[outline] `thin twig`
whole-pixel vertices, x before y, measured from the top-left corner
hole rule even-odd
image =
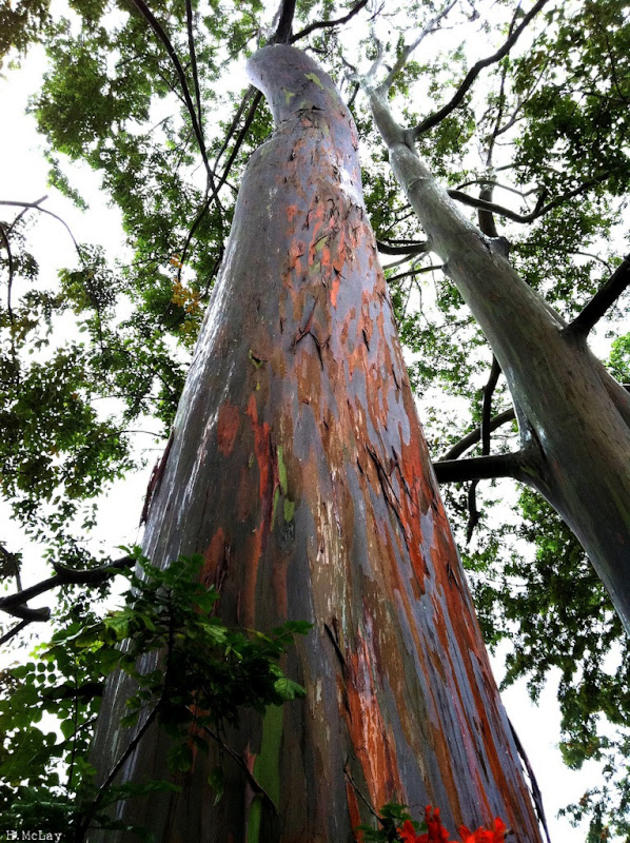
[[[209,184],[214,188],[214,175],[209,164],[201,127],[197,117],[187,82],[184,70],[170,39],[161,25],[143,0],[130,0],[149,24],[158,38],[164,46],[177,74],[182,94],[192,122],[194,132],[206,171]]]
[[[0,647],[6,643],[7,643],[23,629],[30,624],[32,619],[23,619],[20,623],[13,627],[6,633],[0,638]]]
[[[456,108],[457,108],[481,71],[485,68],[497,62],[502,58],[507,55],[531,20],[550,0],[539,0],[523,18],[519,26],[514,29],[501,47],[492,55],[475,63],[468,72],[450,101],[437,111],[427,117],[413,129],[413,136],[415,140],[438,124]]]
[[[255,792],[260,794],[271,806],[277,815],[277,807],[273,800],[251,772],[242,757],[233,749],[227,744],[212,730],[206,724],[201,724],[201,728],[225,751],[236,762],[240,769],[244,772],[249,784]],[[188,706],[189,711],[194,714],[194,711]]]
[[[416,275],[444,269],[444,264],[438,265],[431,265],[419,268],[413,268],[405,272],[397,274],[388,278],[387,281],[389,283],[403,279],[407,277],[414,277]]]
[[[12,253],[10,243],[3,223],[0,222],[0,234],[4,243],[7,252],[8,264],[7,304],[7,310],[11,324],[14,325],[14,314],[12,308],[12,287],[14,276],[14,269]]]
[[[106,794],[107,790],[115,780],[125,763],[155,719],[163,702],[162,696],[160,698],[134,737],[127,746],[119,759],[109,773],[99,788],[94,799],[91,803],[82,820],[78,830],[79,835],[84,835],[95,812],[98,806]]]
[[[404,67],[410,56],[424,39],[428,35],[435,31],[439,24],[449,13],[456,3],[456,0],[452,0],[448,4],[427,23],[414,41],[408,45],[404,47],[400,55],[384,80],[378,85],[378,89],[381,94],[386,94],[391,87],[395,78]]]
[[[40,199],[35,202],[29,202],[6,200],[0,200],[0,205],[17,207],[21,207],[25,209],[34,209],[42,213],[49,215],[61,223],[65,227],[82,262],[83,262],[83,255],[81,249],[76,240],[69,226],[61,217],[45,208],[40,207],[40,203],[44,200]]]

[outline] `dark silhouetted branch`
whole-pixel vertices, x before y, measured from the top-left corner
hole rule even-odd
[[[143,0],[130,0],[150,26],[159,40],[164,46],[176,72],[186,107],[190,116],[194,132],[210,185],[214,187],[214,176],[209,164],[201,127],[190,92],[183,67],[170,39],[161,25]]]
[[[12,288],[14,276],[14,267],[12,253],[10,243],[3,223],[0,222],[0,235],[4,244],[7,253],[8,267],[7,301],[7,310],[10,322],[14,324],[14,316],[12,308]]]
[[[514,28],[502,47],[490,56],[477,62],[469,71],[455,93],[451,100],[435,113],[429,116],[413,129],[413,136],[415,140],[439,123],[456,108],[457,108],[481,71],[485,68],[497,62],[502,58],[507,55],[524,30],[535,16],[549,0],[539,0],[524,17],[518,27]]]
[[[414,255],[428,252],[430,249],[430,244],[428,241],[418,242],[411,242],[407,244],[395,245],[390,245],[385,242],[376,240],[377,246],[379,252],[383,254],[396,255]]]
[[[440,461],[454,460],[471,447],[479,442],[481,438],[481,427],[479,427],[463,437],[456,443],[441,457]],[[490,431],[494,431],[508,422],[512,421],[516,418],[514,409],[510,408],[491,419],[488,426]]]
[[[495,356],[493,355],[489,378],[483,390],[482,415],[480,430],[482,446],[482,456],[488,456],[490,452],[490,427],[492,403],[492,399],[501,370]],[[466,533],[466,541],[469,543],[480,516],[477,506],[476,495],[478,480],[473,480],[468,491],[468,498],[469,516]],[[498,237],[493,218],[489,213],[489,219],[482,220],[482,231],[490,236]],[[489,233],[494,230],[494,234]]]
[[[440,264],[441,265],[431,265],[424,267],[417,267],[401,273],[391,276],[387,278],[388,283],[404,279],[404,278],[443,269],[444,265]]]
[[[296,0],[282,0],[278,16],[278,22],[276,30],[273,37],[271,38],[270,43],[278,43],[286,44],[290,43],[292,34],[292,25],[295,12]]]
[[[576,318],[566,327],[565,331],[576,336],[586,337],[591,330],[624,291],[630,283],[630,255],[628,255],[604,284],[596,293]]]
[[[205,142],[203,138],[203,123],[199,80],[197,66],[196,53],[193,29],[193,16],[191,0],[186,0],[186,7],[187,29],[189,51],[191,62],[191,69],[193,80],[198,123],[201,136],[205,149]]]
[[[458,190],[448,190],[448,196],[466,205],[479,209],[483,209],[520,223],[530,223],[567,201],[585,192],[601,182],[610,175],[609,171],[580,185],[567,193],[557,197],[543,205],[543,195],[539,198],[533,211],[528,214],[520,214],[495,203],[486,201],[480,198],[473,197]]]
[[[24,619],[28,616],[30,620],[47,620],[51,611],[47,608],[37,609],[30,609],[25,605],[31,599],[59,586],[74,584],[86,584],[95,585],[104,582],[124,570],[132,566],[136,562],[133,557],[127,556],[97,568],[85,570],[75,570],[60,564],[54,564],[55,575],[24,589],[0,599],[0,610]],[[40,614],[36,618],[33,613]]]
[[[367,5],[368,0],[359,0],[350,10],[345,16],[332,20],[315,22],[307,26],[302,30],[291,36],[289,43],[293,43],[298,40],[305,37],[317,29],[330,28],[339,25],[343,25],[353,18],[359,11]]]
[[[24,619],[18,624],[13,627],[6,633],[0,638],[0,646],[1,646],[7,643],[14,637],[23,629],[30,624],[31,620]]]
[[[492,399],[501,370],[501,368],[495,356],[493,355],[490,375],[487,383],[484,389],[482,411],[481,431],[482,455],[488,455],[490,452],[490,436],[491,430],[490,426],[491,420]]]
[[[445,460],[436,461],[433,465],[438,483],[462,482],[474,480],[510,477],[517,479],[521,479],[523,472],[522,468],[525,455],[523,450],[515,453],[476,457],[467,459]]]
[[[45,200],[48,196],[44,196],[35,202],[30,203],[26,202],[9,200],[0,200],[0,205],[17,207],[21,207],[25,209],[33,209],[52,217],[62,224],[68,233],[81,260],[83,260],[83,256],[80,248],[70,228],[63,218],[45,208],[40,207],[41,202]]]

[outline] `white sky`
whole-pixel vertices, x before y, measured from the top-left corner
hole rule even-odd
[[[32,201],[48,192],[46,207],[63,217],[71,227],[78,241],[100,242],[112,256],[122,248],[123,236],[117,211],[109,208],[99,192],[98,178],[86,165],[76,165],[80,176],[82,194],[89,198],[90,210],[84,214],[47,185],[47,164],[42,155],[43,145],[36,135],[34,118],[23,114],[28,96],[37,90],[43,66],[43,51],[25,61],[22,70],[9,72],[0,82],[0,104],[4,127],[0,137],[0,199]],[[556,843],[572,839],[584,839],[585,830],[577,833],[565,820],[554,818],[558,809],[569,802],[578,800],[587,787],[597,784],[597,766],[591,763],[578,773],[571,772],[562,763],[556,746],[559,734],[559,718],[554,683],[545,689],[538,707],[531,705],[523,682],[503,695],[508,713],[528,754],[542,791],[552,839]],[[151,465],[143,471],[130,477],[107,494],[102,502],[97,530],[92,538],[104,542],[106,552],[115,553],[115,547],[122,544],[133,544],[139,541],[138,519]],[[54,273],[57,267],[69,265],[73,260],[73,246],[62,226],[54,220],[32,211],[37,218],[33,231],[37,239],[34,254],[40,262],[42,274]],[[12,551],[27,547],[19,530],[8,523],[7,509],[0,507],[0,537]],[[37,562],[37,548],[31,547],[26,558],[34,559],[25,566],[24,585],[39,581],[42,568]],[[500,678],[502,671],[502,659],[495,659],[496,676]],[[2,218],[10,218],[11,209],[1,208]]]

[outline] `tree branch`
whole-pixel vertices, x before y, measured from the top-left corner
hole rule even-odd
[[[64,585],[77,584],[100,584],[125,569],[130,567],[136,561],[133,557],[127,556],[97,568],[80,571],[72,569],[58,563],[53,565],[55,575],[27,588],[0,599],[0,610],[24,619],[28,616],[31,620],[47,620],[51,611],[46,607],[39,609],[29,609],[25,604],[31,599],[54,588]],[[38,613],[37,617],[29,616],[34,613]]]
[[[455,460],[463,453],[481,440],[481,428],[480,426],[463,437],[457,442],[440,458],[439,462]],[[494,431],[508,422],[513,421],[516,417],[514,409],[510,408],[491,419],[488,425],[489,431]]]
[[[376,244],[379,252],[383,254],[396,255],[414,255],[428,252],[430,249],[430,245],[429,241],[417,242],[411,242],[407,244],[393,246],[377,239]]]
[[[595,294],[574,320],[565,328],[565,332],[585,338],[598,321],[614,303],[630,283],[630,255],[626,255],[615,271],[604,284]]]
[[[206,725],[202,723],[201,728],[230,756],[245,775],[249,784],[254,792],[260,794],[265,800],[277,815],[277,807],[275,803],[250,770],[242,757],[231,747],[220,738],[221,737]],[[194,711],[188,706],[188,710],[194,715]]]
[[[325,28],[329,28],[347,23],[353,17],[364,7],[367,5],[368,0],[359,0],[350,10],[345,16],[334,20],[326,21],[319,21],[309,25],[299,32],[291,36],[289,42],[291,44],[300,39],[305,37],[315,30]]]
[[[94,815],[98,806],[106,794],[108,789],[115,780],[125,763],[136,747],[155,719],[163,702],[163,697],[162,695],[156,704],[149,714],[140,728],[125,749],[99,788],[94,799],[91,803],[81,819],[79,830],[80,835],[85,834]],[[83,840],[83,835],[78,838]]]
[[[209,183],[214,187],[214,177],[207,158],[207,154],[200,124],[197,117],[183,68],[172,43],[164,29],[143,0],[131,0],[132,3],[149,24],[158,38],[166,49],[168,55],[175,69],[186,106],[192,122],[194,132],[206,171]]]
[[[601,182],[611,174],[607,172],[587,181],[570,191],[544,204],[542,194],[539,198],[533,211],[525,215],[517,213],[495,203],[486,201],[480,198],[473,197],[458,190],[447,190],[449,196],[465,205],[486,210],[520,223],[530,223],[570,199],[585,192]]]
[[[383,94],[387,93],[391,87],[395,78],[404,67],[409,57],[419,45],[426,36],[435,30],[438,25],[448,14],[455,4],[456,0],[452,0],[425,25],[420,33],[412,43],[404,47],[400,55],[384,80],[378,86],[379,91]]]
[[[548,0],[539,0],[524,17],[519,26],[514,29],[499,50],[490,56],[477,62],[468,72],[450,101],[435,113],[427,117],[413,129],[413,138],[416,139],[438,124],[459,105],[481,71],[486,67],[497,62],[502,58],[507,55],[522,33],[536,14],[547,4]]]
[[[292,33],[292,25],[295,12],[296,0],[281,0],[280,8],[276,14],[278,21],[276,31],[268,43],[275,44],[289,44]]]
[[[18,624],[13,627],[6,633],[0,638],[0,646],[4,645],[14,637],[31,622],[31,620],[25,619]]]
[[[13,325],[14,321],[14,316],[12,306],[12,288],[14,277],[14,267],[12,253],[10,244],[4,224],[0,221],[0,234],[7,252],[8,266],[7,302],[7,310],[11,324]]]
[[[193,16],[191,0],[186,0],[186,11],[189,52],[191,60],[191,68],[193,79],[198,123],[201,136],[205,149],[205,142],[203,138],[203,127],[201,101],[199,81],[197,67],[196,54],[193,29]]]
[[[519,451],[515,453],[476,457],[460,460],[442,460],[432,463],[438,482],[443,483],[459,482],[482,479],[493,479],[503,477],[511,477],[517,479],[522,479],[523,473],[523,465],[527,452]]]
[[[493,396],[501,369],[495,356],[493,354],[491,369],[487,383],[483,390],[482,417],[480,431],[482,446],[482,456],[488,456],[490,452],[490,421]],[[477,506],[476,491],[479,480],[475,479],[471,483],[468,494],[469,517],[466,532],[466,541],[469,543],[475,528],[479,521],[480,515]],[[494,237],[498,236],[494,224],[493,216],[488,213],[488,219],[483,218],[480,220],[483,233]],[[491,196],[491,187],[489,190]]]
[[[444,264],[439,265],[431,265],[424,267],[416,267],[406,271],[387,278],[387,282],[389,283],[400,280],[407,277],[444,269]]]
[[[20,201],[0,200],[0,205],[17,207],[21,207],[25,209],[34,209],[42,213],[49,215],[61,223],[65,227],[82,262],[83,260],[83,256],[80,248],[68,224],[58,215],[45,208],[40,207],[40,203],[48,197],[45,196],[35,202],[30,203]]]
[[[490,427],[492,403],[492,399],[501,370],[501,368],[495,356],[493,355],[490,375],[487,383],[484,389],[483,396],[481,428],[482,455],[489,455],[490,451],[490,435],[491,431]]]

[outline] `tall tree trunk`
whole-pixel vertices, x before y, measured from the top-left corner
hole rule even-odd
[[[389,149],[391,166],[431,242],[433,250],[444,260],[446,270],[483,330],[506,377],[515,406],[523,448],[508,468],[511,474],[536,489],[545,496],[579,539],[630,635],[630,397],[590,352],[585,337],[564,322],[552,308],[516,274],[497,244],[466,219],[431,174],[404,132],[393,120],[386,101],[378,90],[371,93],[372,114]]]
[[[419,814],[428,803],[439,806],[450,829],[462,822],[474,827],[500,814],[515,831],[515,841],[539,841],[539,833],[506,718],[497,693],[467,587],[435,483],[395,331],[390,302],[362,198],[355,126],[328,76],[308,57],[284,45],[262,49],[250,62],[250,75],[270,100],[276,123],[276,134],[253,155],[242,183],[229,244],[181,401],[162,481],[149,513],[144,551],[155,564],[167,565],[181,553],[204,553],[204,580],[221,589],[220,615],[229,622],[265,630],[287,619],[312,621],[313,631],[298,642],[285,670],[307,688],[307,698],[268,711],[264,718],[247,713],[231,741],[269,798],[256,794],[239,766],[226,757],[226,793],[216,806],[207,778],[210,761],[199,754],[180,795],[132,801],[118,808],[121,819],[151,828],[162,841],[352,841],[357,824],[371,819],[361,796],[377,808],[391,799],[407,803]],[[118,727],[125,694],[112,682],[99,719],[95,751],[103,776],[121,754],[130,736]],[[124,781],[164,776],[167,740],[152,728],[124,767]],[[106,841],[128,838],[107,831]]]

